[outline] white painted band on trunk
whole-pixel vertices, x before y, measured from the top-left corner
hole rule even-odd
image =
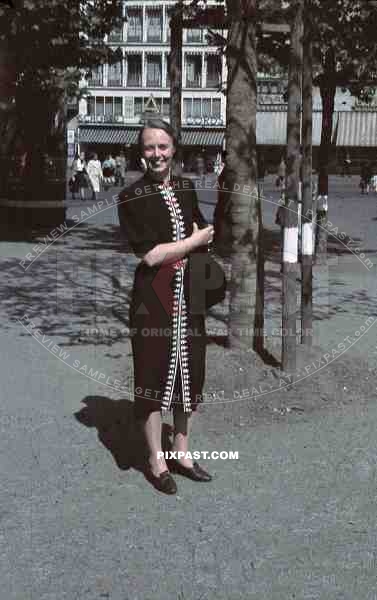
[[[284,231],[283,256],[283,262],[290,263],[298,263],[298,227],[286,228],[285,226]]]
[[[307,222],[302,225],[302,254],[312,256],[314,252],[313,233],[314,230],[312,222]]]

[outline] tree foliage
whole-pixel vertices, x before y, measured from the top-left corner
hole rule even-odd
[[[46,144],[55,146],[51,152],[58,152],[53,137],[62,139],[65,123],[65,106],[68,99],[78,94],[78,83],[83,74],[96,65],[117,60],[120,54],[104,44],[104,36],[122,22],[121,0],[72,0],[65,2],[58,0],[15,0],[13,8],[0,4],[0,62],[4,78],[0,96],[1,155],[13,154],[15,144],[22,140],[22,146],[30,155],[46,151]]]

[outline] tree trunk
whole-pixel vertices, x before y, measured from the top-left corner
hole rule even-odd
[[[175,133],[178,147],[175,159],[175,173],[180,174],[182,170],[181,167],[180,143],[181,139],[181,115],[182,93],[182,37],[183,33],[182,20],[182,4],[179,2],[171,19],[170,26],[170,49],[169,62],[170,94],[171,98],[170,105],[170,123]]]
[[[256,305],[263,296],[257,285],[257,267],[259,240],[259,214],[257,182],[256,131],[257,71],[256,44],[256,0],[228,0],[227,11],[231,18],[228,34],[227,57],[228,76],[227,87],[226,172],[230,198],[232,229],[232,272],[230,288],[230,302],[229,343],[231,347],[246,346],[255,348],[257,338],[254,323],[259,322],[259,328],[263,331],[263,314],[256,314]]]
[[[294,6],[294,15],[292,20],[288,94],[287,135],[287,164],[284,221],[282,304],[282,366],[283,370],[292,372],[296,366],[296,339],[297,297],[296,285],[298,270],[298,195],[301,163],[300,146],[302,91],[303,36],[303,0],[297,0]]]
[[[335,104],[336,84],[336,66],[334,49],[331,46],[327,53],[324,68],[324,73],[320,81],[320,91],[322,103],[322,121],[321,142],[319,152],[318,198],[317,213],[316,247],[315,252],[317,262],[326,262],[327,252],[327,232],[324,225],[327,221],[328,207],[328,180],[329,166],[331,158],[332,136],[332,127]]]
[[[312,46],[311,38],[310,15],[310,0],[305,0],[304,33],[303,72],[303,100],[302,133],[303,159],[302,172],[302,269],[301,322],[301,342],[308,346],[312,345],[313,332],[312,313],[312,288],[313,236],[313,207],[312,184],[312,141],[313,83]]]

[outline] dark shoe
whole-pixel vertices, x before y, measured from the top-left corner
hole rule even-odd
[[[175,481],[168,470],[161,473],[158,477],[153,474],[149,468],[145,472],[145,476],[156,489],[166,494],[175,494],[177,491],[177,486]]]
[[[212,480],[212,476],[207,472],[199,466],[198,462],[194,462],[192,468],[185,467],[177,460],[173,459],[169,459],[165,462],[167,462],[171,471],[180,474],[189,478],[194,481],[200,481],[207,482]]]

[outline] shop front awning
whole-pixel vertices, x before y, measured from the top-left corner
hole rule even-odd
[[[200,146],[204,147],[211,146],[215,146],[222,147],[224,136],[225,135],[224,130],[210,130],[202,129],[198,130],[190,129],[182,129],[182,139],[181,141],[183,146]]]
[[[377,146],[377,112],[367,111],[344,111],[338,113],[339,115],[337,142],[337,147],[372,147]]]
[[[136,144],[140,128],[116,127],[104,125],[92,126],[81,125],[79,131],[79,139],[80,143],[94,144],[125,145],[132,145]],[[213,146],[222,147],[224,136],[224,129],[214,130],[206,129],[182,128],[182,144],[185,146],[204,146],[202,147]]]
[[[258,111],[257,116],[257,144],[271,146],[285,146],[287,142],[287,111]],[[321,138],[322,116],[322,112],[313,112],[313,147],[319,147]],[[333,120],[332,139],[335,140],[337,130],[338,114],[335,112]]]
[[[132,145],[137,143],[139,128],[116,127],[104,125],[97,126],[80,126],[79,131],[79,139],[80,143],[93,144],[126,145]]]
[[[339,147],[372,147],[377,146],[377,112],[367,111],[342,111],[334,113],[332,138],[333,144]],[[79,128],[79,142],[87,144],[136,145],[140,126],[114,126],[110,124],[91,125],[81,124]],[[261,146],[285,146],[287,135],[287,113],[283,111],[267,111],[257,111],[257,144]],[[189,146],[222,148],[225,135],[224,128],[182,127],[182,146]],[[317,111],[313,115],[313,147],[319,147],[321,138],[322,113]]]

